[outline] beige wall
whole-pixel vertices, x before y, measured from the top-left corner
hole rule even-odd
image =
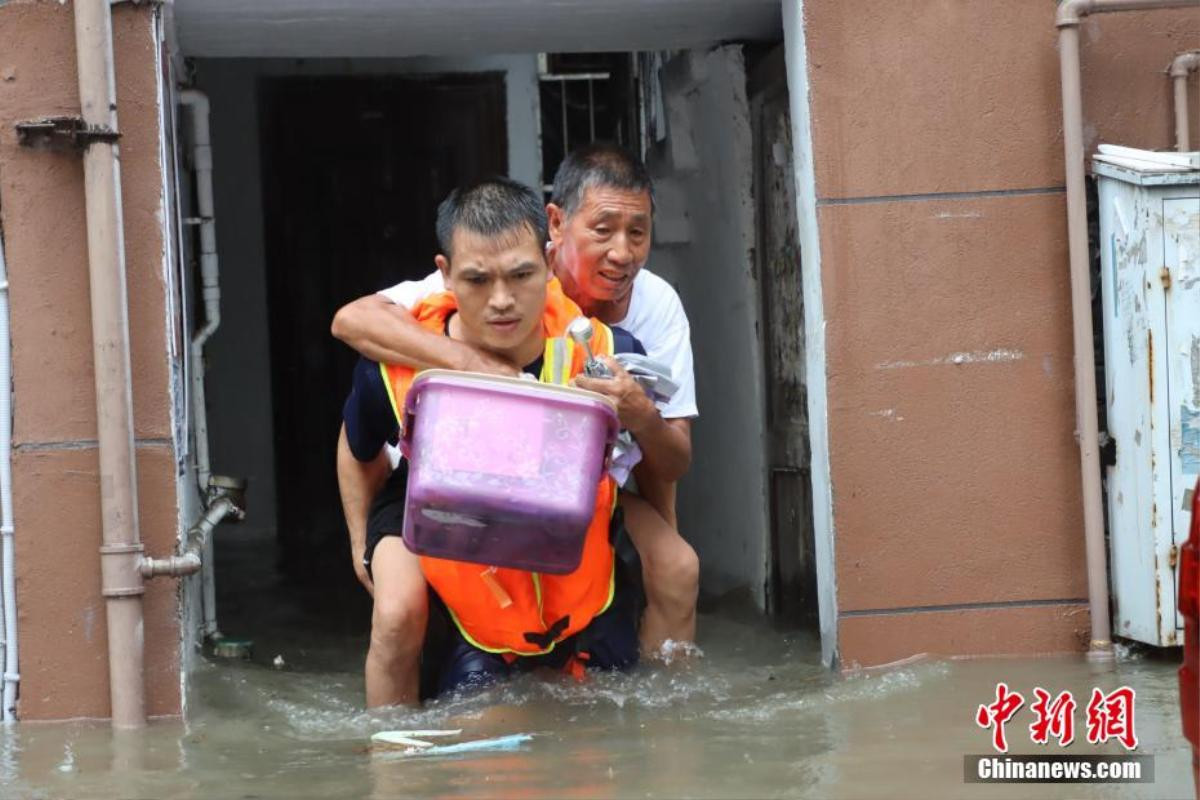
[[[1059,82],[1053,3],[1046,0],[943,2],[846,3],[842,0],[803,0],[827,345],[828,421],[834,521],[839,645],[843,665],[885,663],[919,653],[960,654],[1053,652],[1086,647],[1088,622],[1074,405]],[[1087,145],[1102,141],[1152,148],[1172,146],[1170,88],[1164,70],[1176,52],[1200,45],[1200,15],[1186,10],[1113,15],[1087,20],[1082,28]]]
[[[0,8],[0,94],[0,215],[10,276],[14,373],[14,480],[21,679],[19,713],[22,719],[109,716],[105,615],[99,580],[100,514],[82,162],[78,154],[18,148],[13,124],[21,120],[79,113],[71,5],[17,1]],[[161,215],[162,174],[153,12],[149,5],[120,4],[113,11],[130,322],[141,533],[149,553],[162,554],[172,550],[177,534],[177,509],[171,436]],[[146,586],[145,625],[148,714],[179,714],[179,630],[175,581],[162,579]]]

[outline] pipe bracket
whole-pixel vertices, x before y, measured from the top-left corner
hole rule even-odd
[[[103,126],[89,125],[81,117],[71,116],[58,116],[35,120],[29,120],[16,123],[18,142],[21,146],[53,150],[67,150],[84,151],[94,143],[106,143],[115,144],[121,136],[119,132]]]
[[[144,586],[140,570],[144,549],[142,544],[121,544],[104,545],[100,547],[102,578],[102,595],[106,597],[121,597],[138,596],[144,594]]]

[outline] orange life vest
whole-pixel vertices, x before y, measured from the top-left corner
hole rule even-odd
[[[560,641],[580,631],[611,604],[614,591],[614,556],[608,532],[617,496],[615,481],[605,473],[598,487],[594,514],[588,528],[579,567],[566,575],[546,575],[520,570],[424,556],[419,557],[425,578],[445,603],[460,632],[472,645],[487,651],[525,656],[547,653]],[[582,312],[563,292],[556,278],[549,283],[543,326],[546,344],[540,381],[563,385],[582,371],[587,354],[564,335],[567,324]],[[427,297],[411,310],[420,325],[443,334],[447,318],[457,307],[454,296],[446,291]],[[403,425],[405,397],[417,372],[408,367],[384,364],[380,365],[396,419]],[[593,335],[590,345],[594,354],[613,354],[612,331],[600,321],[592,318]]]

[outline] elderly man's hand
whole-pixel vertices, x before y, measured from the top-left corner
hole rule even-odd
[[[605,363],[614,374],[614,378],[595,378],[580,374],[572,381],[575,386],[605,395],[615,402],[621,425],[636,437],[642,431],[657,420],[659,413],[653,402],[638,382],[613,358],[601,355],[599,359]]]

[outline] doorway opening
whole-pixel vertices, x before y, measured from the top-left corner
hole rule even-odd
[[[815,630],[816,615],[801,295],[788,98],[781,46],[730,45],[678,51],[396,59],[196,59],[193,81],[210,99],[223,305],[222,324],[205,352],[213,467],[251,479],[247,521],[215,535],[219,626],[226,635],[277,642],[281,607],[337,636],[365,637],[370,621],[370,600],[354,578],[337,489],[334,456],[342,405],[357,355],[329,335],[330,320],[344,302],[433,270],[435,206],[454,186],[490,174],[504,174],[545,191],[567,149],[595,139],[617,140],[643,156],[656,185],[654,244],[647,267],[674,285],[690,318],[700,416],[693,425],[693,463],[678,492],[680,530],[701,555],[702,610],[740,604],[766,612],[785,624]],[[255,653],[269,662],[272,646]]]
[[[342,539],[329,535],[341,527],[342,516],[336,481],[329,480],[336,453],[334,437],[317,433],[337,430],[356,354],[329,335],[328,321],[340,305],[403,280],[423,278],[430,270],[437,247],[434,231],[436,206],[455,186],[508,171],[503,75],[497,72],[465,75],[264,78],[260,84],[263,214],[274,426],[275,505],[281,565],[286,569],[321,570],[344,548]]]

